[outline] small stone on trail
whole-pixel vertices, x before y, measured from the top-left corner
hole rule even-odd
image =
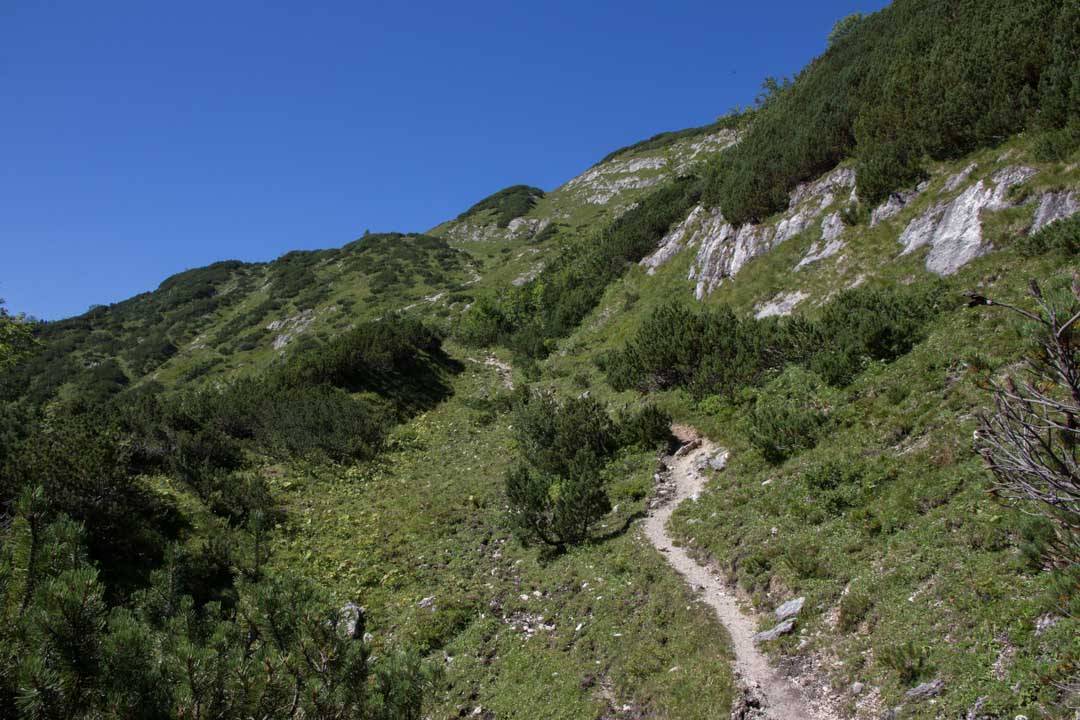
[[[758,633],[753,637],[754,643],[768,642],[793,631],[795,622],[792,618],[781,623],[769,630]]]

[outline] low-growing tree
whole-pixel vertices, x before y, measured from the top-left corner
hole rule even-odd
[[[1033,280],[1029,289],[1037,309],[1033,311],[973,294],[969,296],[971,306],[1001,307],[1021,316],[1032,324],[1035,352],[1026,358],[1024,377],[1009,375],[994,384],[995,410],[982,416],[976,443],[996,481],[992,492],[1000,498],[1051,519],[1056,529],[1055,537],[1047,543],[1045,554],[1050,564],[1060,567],[1074,566],[1080,558],[1080,333],[1077,328],[1080,317],[1080,285],[1045,293]]]

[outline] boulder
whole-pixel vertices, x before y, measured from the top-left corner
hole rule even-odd
[[[915,701],[921,701],[939,695],[944,687],[944,681],[940,679],[936,679],[922,684],[905,692],[905,696],[908,700]]]
[[[339,610],[339,625],[345,636],[351,639],[362,639],[365,635],[365,609],[353,602],[349,602]]]
[[[787,601],[774,610],[777,620],[781,621],[797,615],[801,610],[805,601],[805,596]]]

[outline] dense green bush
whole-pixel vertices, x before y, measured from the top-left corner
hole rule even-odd
[[[846,157],[855,157],[860,198],[869,206],[924,176],[924,158],[949,159],[997,142],[1029,126],[1061,128],[1080,114],[1080,59],[1074,49],[1080,45],[1080,6],[1058,0],[1032,0],[1020,3],[1009,0],[897,0],[883,10],[844,24],[831,40],[828,50],[802,70],[791,86],[781,91],[756,113],[740,144],[727,153],[705,197],[722,208],[727,219],[736,224],[761,220],[787,206],[789,191],[798,183],[822,175]]]
[[[612,420],[605,407],[587,394],[560,402],[551,392],[536,392],[525,388],[517,392],[513,425],[520,457],[515,467],[507,473],[505,486],[512,524],[523,543],[538,542],[560,550],[588,539],[593,525],[611,510],[606,468],[620,448],[634,446],[651,450],[670,439],[670,416],[651,405],[621,413],[617,422]]]
[[[828,427],[831,398],[824,383],[816,375],[797,366],[790,366],[784,373],[757,392],[746,418],[747,437],[769,462],[778,463],[803,450],[814,447]]]
[[[634,411],[626,410],[621,413],[616,421],[619,429],[619,441],[621,446],[636,446],[646,449],[651,449],[667,445],[673,438],[671,431],[672,418],[670,414],[649,403]]]
[[[1073,217],[1055,222],[1028,236],[1023,237],[1018,243],[1018,248],[1021,253],[1028,256],[1033,256],[1048,253],[1056,253],[1067,256],[1071,256],[1080,253],[1080,216]]]
[[[833,385],[846,386],[870,361],[890,362],[908,351],[924,337],[926,326],[950,301],[940,285],[932,283],[915,287],[859,288],[844,291],[824,306],[818,319],[809,320],[801,317],[756,319],[737,317],[730,309],[700,310],[673,303],[662,305],[646,318],[624,347],[604,354],[597,363],[615,390],[635,389],[643,392],[678,387],[686,388],[699,397],[720,394],[733,397],[741,387],[760,385],[788,364],[804,365]]]
[[[41,719],[207,717],[227,719],[258,717],[323,717],[419,720],[426,677],[417,659],[395,652],[380,661],[371,657],[365,640],[363,612],[348,608],[336,610],[311,586],[291,577],[253,577],[240,583],[232,609],[215,602],[198,605],[190,594],[192,576],[176,554],[155,574],[152,584],[126,604],[110,606],[94,565],[83,552],[80,526],[62,517],[45,526],[26,516],[34,511],[25,504],[4,533],[0,569],[0,717]]]
[[[167,396],[152,384],[114,394],[83,387],[75,400],[36,410],[26,401],[0,406],[0,507],[17,509],[0,530],[0,717],[105,718],[200,716],[419,718],[424,676],[416,659],[393,652],[374,664],[362,639],[363,626],[344,633],[345,619],[308,585],[264,573],[267,528],[277,523],[277,509],[265,480],[252,468],[252,456],[346,460],[373,457],[392,426],[416,408],[436,402],[449,391],[442,376],[454,368],[441,353],[440,337],[416,322],[386,322],[365,325],[265,373]],[[193,527],[165,495],[152,489],[145,476],[166,473],[198,497],[210,514]],[[202,540],[192,551],[171,544],[193,532]]]
[[[496,225],[501,228],[506,228],[513,219],[523,216],[531,210],[539,199],[544,197],[545,193],[541,189],[524,185],[515,185],[499,191],[475,204],[458,216],[458,220],[463,220],[474,217],[489,210],[495,211]]]

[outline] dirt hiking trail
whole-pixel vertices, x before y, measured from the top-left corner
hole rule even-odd
[[[754,620],[739,608],[735,598],[713,572],[690,557],[684,549],[675,545],[667,529],[668,520],[680,503],[689,498],[697,498],[707,480],[697,469],[721,449],[686,426],[673,426],[672,431],[683,444],[673,456],[664,459],[669,471],[673,492],[649,512],[644,524],[645,535],[672,566],[714,611],[730,635],[735,655],[736,683],[741,686],[742,698],[737,698],[735,717],[777,720],[830,720],[832,715],[812,706],[797,684],[776,672],[755,645],[753,638],[757,631]]]

